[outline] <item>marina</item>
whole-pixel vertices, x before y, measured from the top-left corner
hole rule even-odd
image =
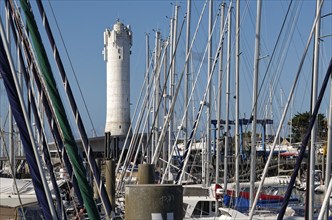
[[[75,220],[79,219],[174,220],[192,219],[203,220],[285,219],[325,220],[332,219],[332,183],[331,179],[332,151],[332,25],[332,0],[249,1],[245,0],[166,1],[53,1],[5,0],[0,2],[0,219],[34,219]]]

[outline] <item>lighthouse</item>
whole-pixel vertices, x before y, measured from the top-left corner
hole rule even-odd
[[[106,114],[105,137],[105,158],[114,159],[116,160],[120,150],[123,148],[125,138],[130,128],[130,58],[132,42],[132,32],[130,26],[126,26],[118,20],[113,26],[113,29],[107,28],[104,33],[104,48],[103,52],[106,65]]]
[[[113,26],[112,30],[107,28],[104,33],[104,59],[106,63],[107,85],[107,96],[106,100],[107,104],[106,119],[105,134],[109,133],[113,137],[125,137],[129,131],[130,123],[130,58],[132,42],[132,32],[129,25],[127,26],[118,21]]]

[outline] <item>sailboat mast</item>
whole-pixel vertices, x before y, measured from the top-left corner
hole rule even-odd
[[[235,87],[236,91],[235,114],[235,181],[236,185],[235,189],[236,197],[238,197],[240,188],[239,185],[239,169],[240,157],[239,150],[240,152],[239,145],[240,147],[239,138],[239,85],[240,81],[239,80],[239,75],[240,53],[240,0],[236,0],[236,19],[235,23],[236,27],[235,50]]]
[[[149,35],[150,34],[146,33],[146,39],[145,37],[146,43],[146,75],[147,83],[146,81],[147,89],[147,98],[149,101],[150,91],[150,84],[149,67],[150,60],[149,43]],[[150,105],[146,105],[147,111],[147,137],[149,136],[151,131],[150,128]],[[146,154],[148,159],[148,161],[151,156],[150,149],[152,148],[148,145],[150,144],[148,142],[146,148]],[[144,153],[144,148],[142,150]],[[120,162],[118,165],[119,166]]]
[[[185,100],[184,104],[185,114],[184,135],[184,140],[183,142],[184,146],[186,145],[188,137],[188,111],[186,111],[188,102],[189,84],[190,65],[189,58],[187,63],[186,61],[185,72]],[[190,32],[191,6],[191,0],[187,0],[187,4],[186,23],[186,57],[188,57],[190,44]]]
[[[188,158],[189,157],[185,156],[190,154],[190,149],[192,145],[192,138],[195,137],[196,131],[196,126],[198,123],[199,119],[201,115],[201,111],[199,111],[196,117],[196,120],[192,123],[194,124],[192,130],[188,139],[188,143],[186,143],[186,147],[184,152],[183,154],[183,158],[181,162],[180,167],[186,167],[186,165]],[[201,23],[205,7],[206,7],[207,3],[206,1],[202,10],[197,26],[193,35],[193,39],[190,45],[189,51],[191,52],[194,43],[198,32],[199,24]],[[176,178],[176,182],[180,184],[181,184],[182,178],[184,172],[180,169]],[[165,173],[169,174],[169,169],[171,162],[171,157],[170,157],[167,163]],[[190,99],[192,99],[193,93],[197,80],[197,77],[194,83],[194,80],[193,83],[190,95]],[[174,144],[169,154],[169,155],[173,155],[173,153],[175,150],[175,144]],[[203,101],[201,102],[205,102],[206,98],[205,92],[204,94]],[[178,140],[179,134],[179,132],[178,132],[175,140]],[[165,175],[163,175],[162,182],[163,183],[165,179]],[[189,59],[189,56],[186,57],[186,63]],[[184,119],[182,119],[181,126],[183,123]],[[189,105],[188,105],[186,111],[189,107]],[[200,105],[200,109],[202,108]]]
[[[169,65],[170,63],[169,69],[170,75],[169,86],[169,90],[168,95],[169,93],[168,104],[168,109],[171,104],[172,100],[171,102],[173,92],[172,91],[172,80],[173,80],[171,64],[172,64],[173,43],[172,37],[173,33],[173,18],[171,18],[170,21],[170,28],[169,45],[170,43],[169,50]],[[168,131],[168,151],[169,159],[173,156],[171,155],[173,142],[172,141],[172,134],[173,122],[172,118],[171,118]],[[171,180],[171,173],[169,169],[167,175],[169,180],[170,178]]]
[[[312,130],[311,133],[310,156],[310,176],[309,180],[310,180],[309,189],[309,204],[307,204],[308,208],[308,215],[309,219],[313,219],[314,211],[314,193],[315,184],[314,186],[315,178],[315,165],[316,161],[315,160],[316,155],[317,125],[317,120],[316,120]],[[317,100],[317,88],[318,80],[319,58],[319,44],[320,38],[319,40],[320,34],[320,6],[321,0],[317,0],[316,3],[316,15],[319,19],[317,21],[315,28],[314,49],[313,68],[313,72],[312,95],[312,101],[311,105],[313,110]],[[308,186],[307,189],[308,191]]]
[[[175,12],[173,22],[173,36],[172,34],[173,40],[172,55],[172,59],[170,61],[172,64],[173,81],[171,82],[173,83],[172,86],[173,96],[174,94],[175,79],[176,69],[176,51],[177,39],[178,21],[178,11],[180,6],[179,5],[175,5]]]
[[[218,84],[217,113],[217,130],[216,151],[216,183],[219,183],[219,174],[220,160],[221,140],[220,138],[221,134],[221,122],[220,124],[221,116],[221,101],[222,81],[222,75],[223,69],[222,71],[223,65],[223,43],[224,17],[225,9],[225,5],[224,1],[221,5],[220,29],[220,36],[221,46],[219,58],[219,69],[218,80]]]
[[[175,12],[174,16],[171,20],[171,24],[170,29],[171,29],[170,38],[170,60],[169,58],[170,66],[170,83],[169,90],[170,88],[169,95],[170,93],[169,104],[169,109],[172,104],[172,102],[174,98],[174,94],[175,76],[175,63],[176,65],[175,58],[177,32],[178,10],[179,6],[175,4]],[[173,144],[172,138],[173,134],[174,121],[174,117],[172,114],[171,117],[169,127],[169,131],[168,135],[169,141],[168,139],[169,146],[168,153],[169,151],[169,156],[172,157],[171,153]],[[171,174],[169,171],[169,179],[171,179]]]
[[[148,149],[147,150],[149,156],[147,156],[147,161],[145,161],[149,164],[151,164],[152,157],[154,149],[155,140],[155,130],[154,123],[153,123],[155,120],[155,109],[158,104],[156,104],[155,95],[156,86],[155,81],[155,71],[153,66],[152,70],[151,83],[151,100],[152,104],[151,108],[151,112],[149,112],[147,113],[152,115],[152,126],[148,129],[150,129],[151,141],[150,148]],[[157,51],[156,44],[153,51],[154,54],[156,54],[156,49]],[[152,62],[154,62],[154,58],[150,58],[152,59]],[[150,141],[147,142],[150,143]],[[153,57],[153,54],[152,55]]]
[[[255,44],[254,65],[253,89],[253,100],[252,104],[253,108],[252,117],[252,124],[251,145],[251,155],[250,176],[250,207],[252,206],[254,199],[254,185],[256,178],[256,131],[257,109],[257,102],[258,80],[258,76],[260,49],[260,36],[261,14],[261,10],[262,2],[261,0],[257,0],[257,8],[256,23]]]
[[[155,88],[154,93],[155,91],[154,97],[153,116],[155,121],[155,125],[153,129],[153,139],[151,147],[151,157],[154,153],[155,147],[157,144],[159,137],[159,111],[157,111],[160,97],[160,77],[159,72],[157,72],[159,68],[160,56],[160,32],[157,30],[155,34],[155,47],[154,66],[154,84]],[[152,158],[152,156],[150,160],[151,162]]]
[[[227,30],[228,28],[227,43],[227,55],[226,76],[226,112],[225,110],[226,115],[225,122],[225,137],[224,156],[224,189],[227,190],[227,182],[228,170],[228,166],[229,136],[229,110],[230,90],[230,69],[231,61],[230,63],[231,57],[231,15],[232,7],[230,6],[231,8],[229,9],[227,25],[228,25]]]
[[[167,94],[167,87],[168,71],[168,67],[167,63],[168,63],[167,57],[168,45],[168,40],[166,40],[163,42],[164,52],[165,54],[163,63],[164,73],[164,84],[165,88],[163,93],[164,103],[164,114],[163,119],[164,117],[164,123],[166,123],[166,120],[165,120],[168,113],[167,102],[168,97]],[[171,157],[169,153],[168,155],[168,138],[166,139],[165,137],[165,140],[163,144],[163,159],[164,161],[168,161],[168,158]],[[167,164],[163,162],[162,170],[164,173],[165,175],[166,166]],[[167,135],[166,133],[165,135]]]
[[[208,186],[209,184],[209,167],[211,152],[211,111],[212,97],[212,93],[211,84],[209,84],[209,86],[207,96],[207,103],[208,101],[207,110],[207,124],[206,137],[205,151],[203,154],[203,164],[202,171],[203,185]],[[208,37],[208,59],[207,57],[208,63],[208,69],[207,73],[208,73],[207,77],[211,76],[212,66],[212,38],[210,37],[212,34],[212,29],[213,7],[213,0],[209,0],[209,8]]]

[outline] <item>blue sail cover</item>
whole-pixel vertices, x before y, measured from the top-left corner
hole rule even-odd
[[[53,122],[52,119],[56,117],[52,115],[50,105],[47,100],[43,97],[42,101],[48,121],[50,125],[51,132],[58,148],[61,153],[63,154],[59,155],[61,160],[63,157],[63,161],[68,173],[73,179],[73,184],[75,193],[78,199],[80,205],[83,206],[83,199],[79,190],[77,181],[75,176],[73,173],[72,167],[66,152],[64,149],[62,140],[61,139],[59,132],[56,126],[52,126]],[[35,82],[39,93],[45,93],[45,92],[42,87],[34,65],[32,67],[32,72],[34,76]],[[30,80],[29,76],[23,68],[22,74],[23,72],[23,74],[27,84],[28,84]],[[13,30],[17,28],[15,27],[12,19],[10,19],[10,24]],[[16,45],[18,41],[17,36],[15,34],[13,35]],[[26,57],[29,63],[30,61],[31,63],[31,58],[28,53]],[[22,56],[22,54],[20,54],[20,63],[24,63]],[[48,165],[47,158],[45,158],[45,161],[48,167]],[[26,46],[24,41],[24,46]],[[12,13],[14,13],[13,10]],[[30,110],[30,108],[27,109]]]
[[[32,144],[28,132],[27,126],[25,122],[22,109],[19,100],[18,94],[16,90],[14,81],[7,56],[2,42],[4,41],[0,40],[0,73],[2,77],[14,118],[17,124],[19,131],[26,158],[30,171],[32,177],[32,181],[34,186],[39,205],[43,212],[45,219],[52,219],[52,217],[43,186],[41,176],[39,172],[37,163],[32,146]]]
[[[63,212],[62,200],[60,195],[60,191],[58,187],[53,169],[53,165],[51,161],[50,155],[47,147],[46,138],[45,139],[44,134],[42,131],[42,127],[40,118],[39,118],[36,104],[30,89],[29,88],[28,96],[33,98],[29,99],[29,103],[31,103],[31,105],[35,119],[37,128],[41,137],[41,139],[43,147],[44,160],[47,167],[50,173],[50,177],[51,181],[54,191],[54,193],[56,197],[58,218],[61,219],[63,215],[64,219],[65,220],[66,220],[66,216],[65,213],[61,213],[62,210]],[[22,72],[25,79],[26,85],[28,88],[29,84],[29,78],[25,68],[22,68]],[[21,52],[19,55],[20,63],[22,64],[24,63],[23,58]],[[16,45],[18,41],[16,35],[13,35]],[[11,24],[12,26],[12,21]]]

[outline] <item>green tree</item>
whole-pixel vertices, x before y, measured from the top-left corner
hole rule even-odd
[[[300,142],[304,136],[307,128],[308,128],[311,114],[309,111],[302,113],[298,113],[291,119],[292,127],[292,139],[296,142]],[[319,113],[317,119],[316,119],[318,123],[317,137],[317,141],[321,141],[326,140],[327,134],[327,120],[324,115],[324,114]]]

